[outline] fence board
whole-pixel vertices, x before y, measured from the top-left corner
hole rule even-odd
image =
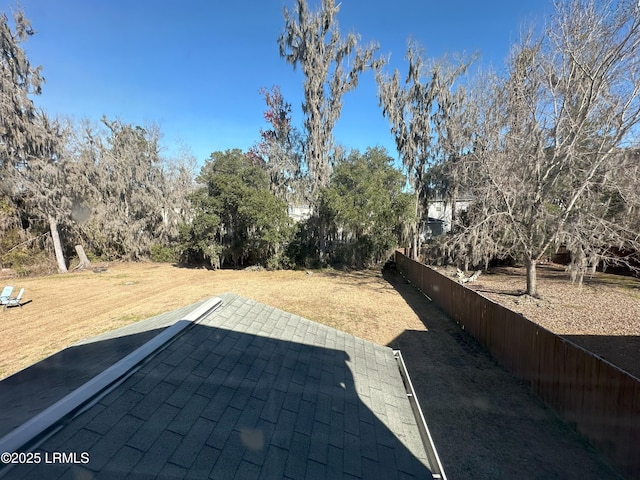
[[[640,479],[640,380],[567,340],[554,334],[522,316],[461,285],[431,268],[409,258],[400,251],[396,251],[396,263],[400,272],[413,284],[428,296],[450,317],[469,333],[512,373],[528,383],[534,391],[581,433],[628,478]]]

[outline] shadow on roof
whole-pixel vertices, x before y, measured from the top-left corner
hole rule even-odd
[[[51,452],[75,452],[82,461],[81,452],[88,452],[89,463],[18,466],[4,472],[8,478],[125,478],[210,478],[239,479],[262,478],[432,478],[426,458],[396,365],[381,357],[379,348],[357,339],[350,346],[348,341],[331,348],[308,344],[311,336],[322,344],[332,335],[332,330],[305,320],[309,325],[299,341],[284,340],[284,331],[265,331],[249,333],[202,324],[189,328],[117,387],[78,414],[40,444],[35,452],[52,459]],[[60,362],[74,364],[62,377],[74,377],[76,370],[83,371],[97,351],[116,351],[130,345],[133,339],[121,337],[72,348],[60,353]],[[37,368],[56,368],[57,360]]]
[[[99,342],[72,346],[57,353],[0,381],[0,438],[33,416],[59,400],[158,334],[163,329],[155,329],[122,337],[103,340]]]

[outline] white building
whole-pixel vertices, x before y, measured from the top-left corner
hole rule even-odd
[[[452,207],[451,203],[441,198],[437,198],[428,202],[428,208],[427,215],[429,219],[428,225],[424,226],[429,228],[432,230],[431,235],[427,236],[427,238],[443,233],[450,232],[452,227]],[[470,196],[461,196],[456,200],[455,205],[456,215],[467,209],[471,202]],[[441,223],[442,225],[442,232],[437,232],[438,228],[437,225]]]
[[[311,216],[312,210],[310,206],[306,205],[288,205],[288,216],[296,223],[307,219]]]

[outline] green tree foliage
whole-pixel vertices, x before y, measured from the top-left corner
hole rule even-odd
[[[405,225],[413,220],[412,212],[412,195],[402,191],[405,181],[402,173],[393,167],[393,161],[384,148],[370,148],[363,154],[357,151],[352,152],[347,159],[336,166],[331,178],[330,185],[322,192],[319,212],[322,221],[327,224],[329,255],[337,262],[360,268],[374,265],[387,260],[390,253],[399,243]]]
[[[277,267],[282,257],[285,244],[289,240],[290,230],[286,203],[269,190],[269,177],[264,165],[238,149],[213,153],[202,169],[197,181],[202,186],[195,191],[192,197],[194,212],[193,220],[182,227],[181,236],[183,259],[189,262],[207,261],[214,269],[223,266],[261,265],[268,267]]]

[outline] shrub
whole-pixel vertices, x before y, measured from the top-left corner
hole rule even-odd
[[[150,248],[150,257],[153,262],[166,263],[174,263],[178,261],[178,253],[174,247],[158,244],[152,244]]]

